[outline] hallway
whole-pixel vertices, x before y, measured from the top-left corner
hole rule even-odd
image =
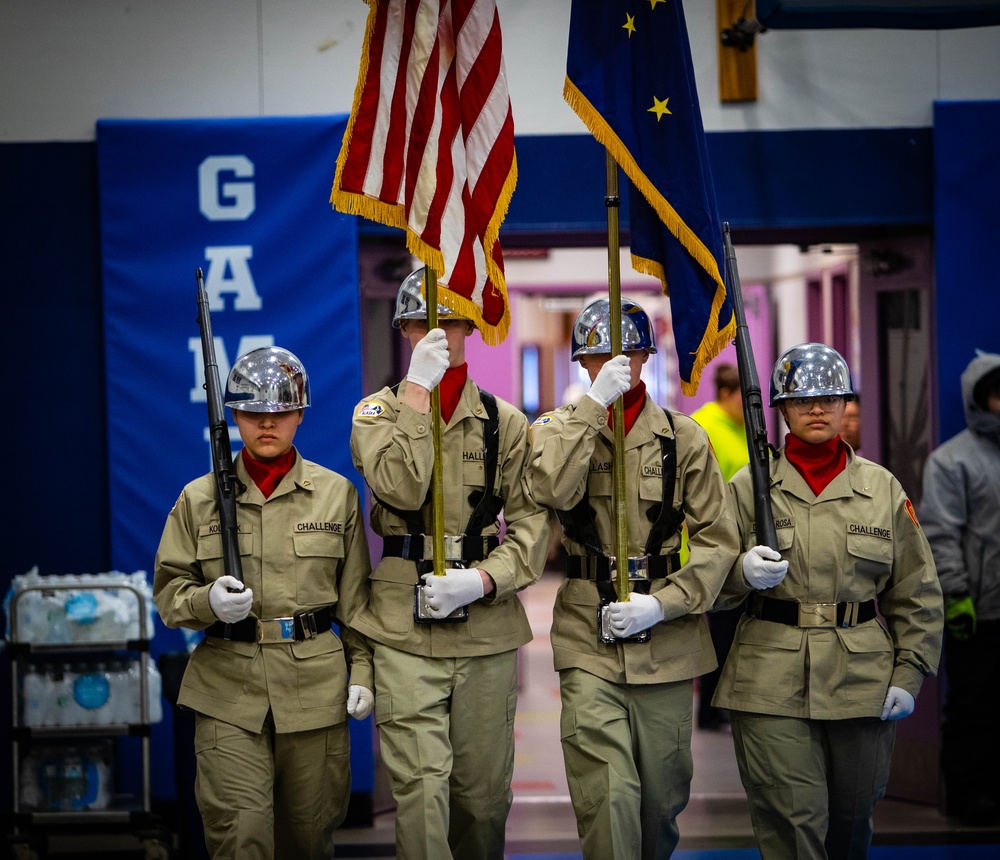
[[[515,727],[516,744],[512,808],[507,824],[507,860],[579,860],[581,854],[563,766],[559,735],[559,691],[549,640],[551,609],[561,575],[547,570],[541,581],[521,594],[535,638],[521,652],[521,683]],[[707,731],[695,728],[692,740],[694,768],[690,802],[679,818],[681,837],[677,857],[687,860],[750,860],[757,857],[746,798],[741,785],[729,730]],[[931,806],[886,798],[876,808],[873,859],[878,860],[953,860],[984,860],[1000,855],[1000,829],[960,827]],[[394,819],[390,796],[377,763],[376,768],[376,814],[373,828],[340,830],[337,837],[337,858],[394,857]]]

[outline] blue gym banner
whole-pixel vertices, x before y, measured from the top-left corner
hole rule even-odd
[[[356,219],[332,211],[328,201],[330,176],[335,164],[347,117],[313,117],[216,120],[99,121],[97,126],[107,392],[112,562],[121,571],[151,570],[164,519],[184,484],[211,469],[197,304],[196,269],[203,270],[222,385],[238,355],[258,346],[281,345],[299,356],[310,375],[313,401],[295,439],[301,454],[354,479],[348,444],[352,408],[361,397]],[[234,454],[242,446],[231,424]]]
[[[163,522],[185,483],[211,469],[200,332],[197,320],[196,269],[204,272],[221,383],[239,355],[258,346],[281,345],[299,356],[309,373],[313,400],[294,440],[301,454],[360,483],[349,454],[350,415],[361,393],[357,242],[357,219],[331,209],[328,191],[348,117],[326,117],[143,121],[100,120],[97,129],[107,397],[107,420],[112,564],[120,571],[152,570]],[[182,635],[157,621],[153,654],[185,648]],[[228,410],[234,456],[242,446]]]

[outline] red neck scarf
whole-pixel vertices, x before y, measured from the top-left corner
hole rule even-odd
[[[645,401],[646,389],[644,382],[640,380],[638,384],[623,395],[623,404],[625,436],[630,431],[642,409]],[[613,407],[608,407],[609,418],[608,423],[609,428],[613,427]]]
[[[825,488],[846,466],[846,446],[838,435],[825,442],[817,444],[807,443],[792,434],[786,434],[785,456],[802,476],[812,491],[818,496]]]
[[[266,499],[269,498],[282,479],[291,469],[295,461],[295,450],[293,449],[272,461],[264,462],[253,459],[244,447],[241,453],[244,465],[249,475]]]
[[[466,362],[457,367],[447,369],[439,385],[439,389],[442,417],[445,423],[449,422],[460,400],[468,375],[468,367]]]

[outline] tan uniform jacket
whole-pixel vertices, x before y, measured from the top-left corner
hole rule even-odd
[[[254,594],[251,616],[266,619],[291,616],[298,612],[333,605],[343,641],[333,633],[323,633],[308,641],[263,645],[206,636],[192,654],[182,682],[178,704],[251,731],[260,731],[268,709],[272,710],[276,731],[285,733],[335,725],[345,721],[349,665],[351,682],[373,689],[372,655],[366,642],[346,627],[347,620],[366,599],[370,561],[357,490],[347,478],[297,455],[293,467],[267,500],[246,473],[241,457],[235,457],[236,475],[246,488],[237,498],[240,550],[244,581]],[[208,601],[210,585],[224,573],[214,479],[210,473],[186,485],[166,520],[155,562],[154,601],[167,626],[203,630],[217,621]]]
[[[780,585],[762,592],[766,596],[805,603],[832,603],[876,599],[882,616],[853,628],[801,628],[743,616],[714,698],[715,706],[761,713],[819,719],[836,719],[879,716],[888,687],[897,686],[916,696],[924,677],[936,673],[941,646],[943,615],[941,592],[928,542],[919,527],[903,488],[889,471],[849,451],[846,468],[816,497],[796,469],[781,455],[771,463],[771,501],[781,555],[790,562],[787,573]],[[735,476],[730,484],[743,547],[756,546],[752,484],[748,467]],[[742,576],[742,554],[730,573],[719,606],[738,605],[751,590]]]
[[[494,480],[494,491],[504,499],[505,533],[499,547],[475,566],[490,574],[496,591],[471,605],[467,622],[419,624],[413,620],[414,585],[419,581],[416,562],[396,557],[384,557],[372,573],[370,602],[353,618],[352,627],[374,640],[412,654],[434,657],[472,657],[512,650],[531,640],[530,626],[516,593],[539,579],[546,559],[548,536],[547,512],[530,499],[523,480],[527,453],[527,421],[522,413],[498,398],[499,434],[498,474]],[[374,494],[371,516],[372,529],[381,536],[410,534],[405,519],[381,506],[378,499],[401,511],[421,509],[425,534],[432,534],[432,507],[429,500],[434,459],[431,415],[422,414],[401,402],[404,380],[398,396],[387,387],[361,402],[355,410],[351,440],[352,460]],[[487,417],[476,385],[468,378],[451,421],[442,427],[442,446],[445,535],[462,535],[473,511],[469,495],[485,487],[484,427]],[[483,535],[500,534],[500,522],[487,523]]]
[[[613,683],[659,683],[693,678],[713,669],[717,664],[704,613],[711,607],[738,551],[737,534],[723,479],[704,430],[686,415],[672,413],[676,430],[677,464],[673,507],[682,510],[690,531],[690,561],[664,579],[653,580],[650,591],[664,606],[664,621],[653,628],[650,642],[607,645],[597,641],[598,590],[593,582],[569,578],[561,584],[556,598],[551,636],[556,670],[578,667]],[[614,555],[613,487],[611,469],[613,445],[607,410],[586,396],[576,405],[561,408],[538,418],[532,426],[532,457],[527,478],[534,499],[557,510],[570,510],[588,491],[605,554]],[[625,440],[625,456],[629,555],[643,555],[651,523],[649,514],[663,499],[660,437],[672,435],[664,411],[648,399]],[[669,555],[680,551],[680,533],[674,533],[665,540],[660,553]],[[563,543],[570,555],[586,555],[584,547],[564,536]]]

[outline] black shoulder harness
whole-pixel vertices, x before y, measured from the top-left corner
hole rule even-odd
[[[660,437],[662,469],[662,499],[660,505],[649,510],[648,514],[652,522],[645,548],[646,555],[658,555],[665,539],[670,535],[680,530],[684,518],[682,512],[673,507],[677,465],[676,439],[674,434],[674,423],[670,410],[664,410],[673,435]],[[585,487],[583,498],[569,511],[556,511],[565,533],[572,540],[583,545],[589,555],[603,555],[602,542],[597,529],[593,510],[590,505],[588,492]]]
[[[483,491],[475,490],[470,494],[469,501],[474,509],[464,532],[467,535],[479,535],[486,526],[495,520],[503,507],[504,499],[495,493],[496,476],[499,457],[499,413],[495,396],[480,388],[480,400],[487,414],[487,419],[483,425],[484,443],[484,451],[485,487]],[[420,534],[425,532],[422,510],[430,502],[429,495],[418,510],[403,510],[388,504],[382,500],[372,491],[373,496],[378,504],[395,515],[405,520],[408,528],[412,534]],[[392,390],[394,396],[398,396],[398,383]]]

